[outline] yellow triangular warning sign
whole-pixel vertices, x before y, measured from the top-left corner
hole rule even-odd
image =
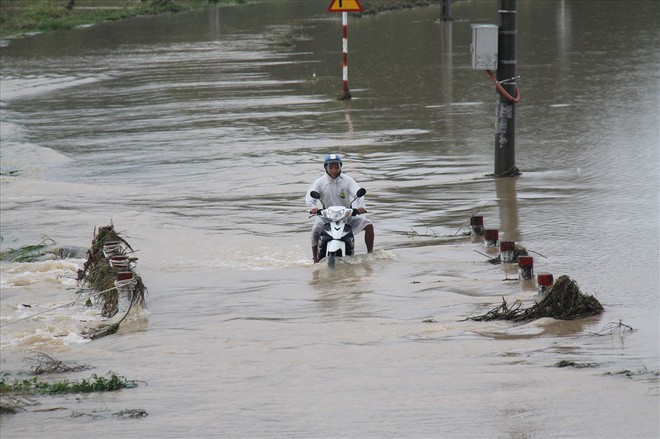
[[[328,12],[362,12],[363,9],[358,0],[333,0],[332,4],[328,8]]]

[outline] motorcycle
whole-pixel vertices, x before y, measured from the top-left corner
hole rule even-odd
[[[321,234],[318,241],[317,257],[319,262],[323,259],[327,257],[329,267],[334,268],[337,257],[348,256],[353,255],[354,249],[354,235],[351,226],[346,222],[349,217],[358,215],[358,209],[352,207],[353,203],[359,198],[363,197],[366,193],[366,189],[361,188],[357,191],[356,198],[351,201],[349,209],[343,206],[332,206],[326,207],[321,200],[322,208],[317,213],[325,223]],[[310,196],[315,199],[320,201],[320,194],[315,191],[311,191]]]

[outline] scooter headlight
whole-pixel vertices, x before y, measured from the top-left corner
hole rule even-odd
[[[345,210],[344,208],[338,209],[334,209],[328,208],[325,214],[325,217],[332,221],[339,221],[345,217],[346,217]]]

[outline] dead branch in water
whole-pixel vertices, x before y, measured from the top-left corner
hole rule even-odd
[[[470,219],[473,217],[491,201],[489,200],[487,201],[475,211],[471,214],[467,221],[462,224],[458,229],[453,236],[456,236],[465,225],[470,224]]]
[[[596,332],[592,332],[589,334],[601,336],[606,335],[612,335],[616,333],[623,333],[636,331],[630,326],[623,323],[620,319],[619,322],[610,322],[603,328]]]
[[[588,368],[595,367],[598,365],[595,363],[577,363],[573,361],[566,360],[562,360],[554,364],[554,367],[561,368],[567,367],[584,368]]]
[[[95,328],[90,328],[83,334],[86,338],[93,339],[116,333],[119,328],[120,323],[125,319],[134,305],[144,307],[146,302],[145,298],[147,290],[141,278],[130,268],[130,264],[135,262],[137,258],[129,258],[129,268],[121,268],[113,267],[104,253],[104,245],[109,242],[119,242],[125,246],[119,253],[124,256],[135,252],[128,242],[114,230],[113,224],[99,228],[95,233],[91,247],[87,253],[87,259],[82,270],[79,270],[78,279],[81,283],[100,293],[98,297],[102,307],[101,316],[108,318],[115,316],[119,311],[119,304],[120,294],[115,282],[120,271],[131,271],[135,285],[131,288],[128,309],[119,321],[101,325]]]
[[[25,360],[33,363],[31,370],[33,374],[37,375],[47,373],[60,373],[75,372],[85,370],[91,368],[90,366],[64,363],[64,362],[44,353],[37,352],[31,356],[25,358]]]
[[[123,243],[132,254],[134,251],[127,241],[114,230],[113,224],[99,228],[93,239],[91,247],[88,251],[87,258],[83,268],[79,273],[78,279],[92,289],[99,292],[104,291],[108,291],[100,296],[102,304],[102,316],[107,317],[113,317],[118,311],[119,294],[115,288],[116,275],[119,270],[111,266],[104,254],[103,250],[105,242],[116,241]],[[130,301],[143,307],[145,304],[146,287],[140,278],[135,272],[133,276],[136,280],[136,284]],[[137,258],[131,258],[133,262]]]
[[[510,308],[506,301],[502,296],[502,304],[494,308],[485,314],[480,316],[472,317],[465,320],[481,321],[504,320],[513,320],[521,313],[520,309],[522,305],[522,302],[518,300],[514,302],[513,306]]]
[[[502,304],[483,315],[468,318],[464,320],[484,321],[499,320],[508,320],[516,322],[526,322],[546,317],[562,320],[573,320],[602,313],[604,309],[598,300],[592,296],[581,292],[576,282],[572,280],[567,276],[563,274],[546,293],[541,301],[526,309],[521,309],[521,303],[518,299],[510,308],[503,297]]]

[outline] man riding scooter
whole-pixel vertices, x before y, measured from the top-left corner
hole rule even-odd
[[[324,206],[343,206],[347,208],[351,207],[351,201],[356,199],[360,186],[353,178],[341,172],[343,163],[339,154],[326,154],[324,161],[325,174],[312,183],[306,194],[306,202],[311,214],[316,215],[319,210],[315,200],[311,195],[312,190],[320,194],[320,200]],[[372,222],[364,215],[367,211],[365,203],[363,198],[357,198],[356,203],[359,216],[353,216],[347,219],[347,223],[351,226],[354,234],[365,231],[365,244],[369,253],[373,252],[374,234],[374,228]],[[312,228],[312,250],[314,263],[319,262],[318,243],[324,224],[323,220],[317,217]]]

